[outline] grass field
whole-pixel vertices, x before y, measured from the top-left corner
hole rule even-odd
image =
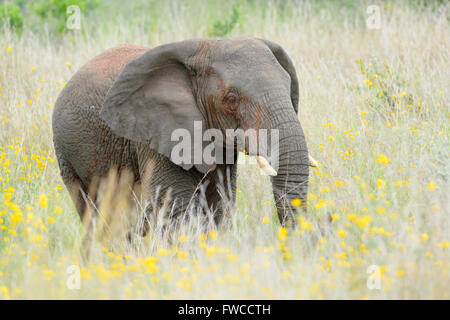
[[[42,25],[42,32],[25,28],[20,35],[4,26],[0,34],[0,299],[58,298],[112,299],[212,299],[376,299],[389,298],[450,299],[450,229],[448,200],[450,165],[449,121],[450,51],[449,5],[436,3],[432,6],[416,7],[402,1],[389,3],[374,1],[381,9],[381,29],[368,29],[365,25],[367,2],[313,5],[309,3],[247,1],[240,6],[237,22],[225,37],[262,37],[278,42],[286,49],[296,66],[300,85],[299,118],[305,131],[310,152],[320,163],[319,169],[311,169],[307,214],[301,217],[298,230],[281,229],[274,209],[270,181],[251,164],[239,167],[236,211],[217,230],[203,231],[193,225],[179,232],[172,243],[150,232],[135,248],[113,249],[102,238],[94,245],[89,263],[83,265],[80,252],[84,229],[61,179],[52,144],[51,115],[56,98],[73,73],[83,64],[106,49],[123,42],[151,46],[194,37],[206,37],[214,32],[214,21],[226,20],[231,12],[231,4],[222,7],[215,1],[153,2],[147,21],[145,5],[128,8],[123,1],[109,7],[99,8],[83,21],[81,29],[54,35]],[[80,269],[80,289],[73,288],[73,279],[78,265]],[[116,21],[110,21],[107,10],[118,10]]]

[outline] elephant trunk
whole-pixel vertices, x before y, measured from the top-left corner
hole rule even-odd
[[[276,102],[277,106],[269,109],[275,111],[270,116],[270,129],[279,129],[279,135],[278,143],[275,141],[271,141],[271,150],[278,146],[278,165],[272,160],[271,162],[275,164],[277,175],[271,177],[274,196],[276,203],[277,211],[279,219],[282,225],[290,225],[295,226],[296,222],[295,217],[296,207],[300,207],[305,211],[309,174],[309,163],[308,152],[305,137],[300,123],[291,103],[291,101],[288,97],[280,102]]]

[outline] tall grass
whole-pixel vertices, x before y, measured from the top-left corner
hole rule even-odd
[[[299,118],[305,131],[310,152],[320,163],[319,168],[311,170],[308,211],[300,220],[299,231],[280,229],[273,203],[270,181],[251,164],[239,167],[237,201],[234,209],[218,230],[204,228],[204,222],[193,219],[168,237],[157,222],[145,237],[134,236],[131,245],[125,240],[113,245],[125,224],[124,217],[134,212],[118,205],[110,198],[101,210],[119,215],[97,230],[116,230],[112,238],[99,231],[95,234],[89,262],[83,264],[81,245],[84,233],[80,220],[60,177],[52,145],[51,114],[56,97],[74,72],[92,57],[119,43],[132,43],[150,46],[210,34],[215,22],[229,19],[233,7],[212,1],[156,2],[131,4],[121,1],[116,6],[102,7],[84,20],[81,30],[67,32],[56,38],[44,26],[24,29],[20,37],[5,27],[0,36],[0,285],[0,298],[294,298],[449,298],[450,224],[448,220],[449,160],[449,48],[448,5],[415,6],[405,2],[380,3],[382,19],[381,29],[367,29],[365,25],[367,2],[348,3],[270,2],[248,1],[240,6],[239,20],[226,36],[262,37],[278,42],[286,49],[296,66],[300,84]],[[70,265],[81,266],[81,287],[78,291],[67,286]],[[372,264],[380,269],[380,289],[367,289],[368,269]],[[115,10],[120,13],[113,23],[107,16]]]

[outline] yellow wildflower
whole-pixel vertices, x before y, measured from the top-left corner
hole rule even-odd
[[[47,209],[48,207],[48,199],[46,195],[40,195],[39,198],[39,204],[43,209]]]
[[[296,207],[301,206],[302,202],[301,199],[297,198],[293,198],[295,199],[292,199],[291,204],[292,206]]]
[[[346,232],[345,230],[340,229],[339,231],[338,229],[338,233],[337,231],[339,237],[344,238],[345,238],[347,233]]]
[[[379,154],[377,159],[375,160],[378,162],[384,164],[389,164],[391,162],[390,158],[382,154]]]
[[[281,241],[285,241],[287,238],[288,231],[285,227],[281,227],[278,231],[278,239]]]

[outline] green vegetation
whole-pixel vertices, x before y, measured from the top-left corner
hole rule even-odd
[[[0,16],[2,24],[0,26],[7,26],[16,32],[20,34],[22,30],[23,26],[23,18],[21,14],[21,10],[20,7],[12,3],[2,3],[4,4],[0,4]]]
[[[208,33],[209,36],[214,38],[217,37],[224,37],[230,33],[239,21],[241,15],[240,12],[239,5],[235,4],[232,7],[232,12],[229,18],[227,18],[223,21],[215,21],[212,26],[212,28]]]

